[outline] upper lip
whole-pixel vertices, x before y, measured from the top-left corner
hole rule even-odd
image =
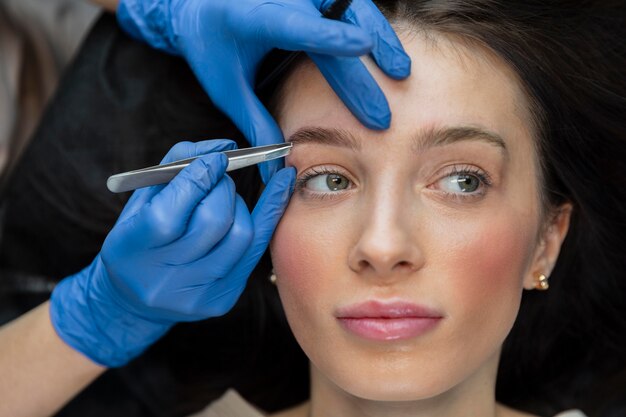
[[[399,318],[442,318],[443,314],[431,308],[410,302],[399,301],[388,302],[373,300],[362,302],[338,308],[336,312],[336,317],[341,319],[376,318],[386,318],[390,319]]]

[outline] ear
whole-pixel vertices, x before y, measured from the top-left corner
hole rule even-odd
[[[524,288],[530,290],[536,288],[537,281],[537,277],[542,274],[549,277],[556,263],[561,247],[569,228],[572,209],[572,203],[564,203],[552,212],[543,228],[530,270],[524,280]]]

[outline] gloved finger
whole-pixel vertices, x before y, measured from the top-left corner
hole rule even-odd
[[[164,185],[156,185],[154,186],[141,188],[134,191],[122,210],[116,221],[116,225],[136,215],[137,212],[157,194],[164,188]]]
[[[251,85],[251,80],[245,79],[245,75],[232,68],[221,82],[225,85],[240,86],[235,89],[214,89],[207,84],[208,90],[214,99],[214,103],[220,103],[220,108],[233,122],[243,134],[252,146],[279,144],[283,142],[282,132],[274,119],[255,94]],[[283,167],[283,159],[278,159],[259,164],[262,180],[266,183],[277,170]]]
[[[264,33],[266,43],[273,47],[286,50],[311,52],[341,56],[359,56],[370,52],[373,45],[370,35],[364,30],[356,26],[339,21],[322,18],[317,11],[313,8],[314,13],[308,13],[286,7],[267,7],[258,15],[254,15],[251,21],[251,33]]]
[[[275,159],[269,161],[258,164],[258,168],[263,182],[266,183],[271,179],[275,172],[276,172],[284,167],[284,161],[281,159]]]
[[[186,299],[184,303],[177,306],[180,315],[175,317],[175,321],[191,321],[224,315],[232,308],[245,288],[245,281],[242,285],[239,280],[234,280],[230,277],[216,277],[215,265],[220,265],[214,256],[210,255],[203,259],[187,265],[180,275],[179,285],[181,294],[193,289],[193,296]],[[202,275],[198,275],[198,271],[202,271]]]
[[[177,160],[189,158],[214,152],[220,152],[237,148],[236,142],[225,139],[216,139],[196,142],[181,142],[174,145],[163,158],[160,164],[166,164]],[[137,190],[132,194],[121,213],[116,223],[118,223],[136,214],[141,207],[148,202],[166,186],[164,185],[157,185],[149,187],[144,187]]]
[[[237,263],[241,262],[242,258],[252,239],[253,235],[252,221],[246,206],[241,197],[237,196],[235,221],[231,230],[214,251],[204,258],[194,263],[192,267],[197,270],[210,272],[211,277],[219,276],[219,279],[206,279],[200,287],[195,283],[201,293],[197,295],[190,309],[198,316],[205,317],[213,317],[222,315],[228,312],[234,305],[245,287],[245,278],[243,283],[229,273]]]
[[[203,298],[203,305],[204,313],[208,316],[215,316],[225,314],[233,307],[244,289],[250,274],[256,266],[260,258],[266,250],[273,233],[287,205],[292,192],[295,179],[295,168],[286,168],[277,172],[271,179],[254,209],[251,218],[254,225],[254,238],[236,266],[231,270],[226,278],[213,281],[208,285]]]
[[[359,58],[345,57],[335,57],[327,55],[309,54],[329,84],[338,96],[357,119],[367,127],[371,129],[379,130],[388,128],[391,121],[391,112],[387,101],[382,91],[373,77]]]
[[[176,256],[172,259],[167,263],[174,265],[183,265],[197,260],[208,254],[224,237],[229,231],[235,219],[235,210],[236,196],[235,185],[230,177],[225,174],[210,193],[198,204],[191,217],[185,234],[175,242],[168,246],[168,251]]]
[[[178,143],[173,146],[164,157],[160,164],[166,164],[177,160],[189,158],[215,152],[222,152],[227,150],[236,149],[237,145],[234,141],[226,139],[215,139],[196,142],[191,142],[187,141]]]
[[[343,19],[369,31],[371,37],[374,43],[372,48],[371,55],[379,67],[390,77],[396,79],[404,79],[410,75],[411,62],[410,58],[406,53],[395,32],[387,20],[373,3],[369,0],[359,0],[354,2],[344,14]]]
[[[252,221],[254,225],[254,238],[240,261],[229,275],[241,281],[240,286],[245,286],[248,277],[256,266],[260,258],[264,254],[271,239],[275,229],[287,206],[293,190],[296,174],[296,170],[290,167],[281,170],[276,173],[269,182],[254,209],[252,213]],[[222,280],[215,285],[220,285]]]
[[[158,247],[172,242],[182,236],[186,229],[189,219],[199,202],[211,191],[224,175],[228,162],[226,156],[221,153],[212,153],[198,158],[176,176],[162,191],[155,195],[149,203],[145,204],[135,217],[136,225],[138,232],[150,247]]]
[[[204,265],[207,269],[211,271],[211,275],[217,277],[226,277],[229,273],[240,260],[249,246],[254,236],[254,231],[251,217],[246,205],[241,196],[236,195],[234,218],[233,222],[228,232],[220,242],[203,258],[197,261],[196,264],[202,270]]]

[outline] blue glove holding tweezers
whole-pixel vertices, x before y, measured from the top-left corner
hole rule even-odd
[[[53,291],[50,306],[52,324],[61,338],[69,345],[95,362],[105,366],[121,366],[138,355],[177,322],[199,320],[224,314],[234,305],[245,287],[248,277],[265,251],[275,228],[289,200],[295,178],[295,170],[289,167],[278,171],[267,184],[254,210],[250,214],[244,201],[236,192],[234,183],[225,173],[231,163],[224,153],[233,150],[235,143],[227,140],[212,140],[195,143],[184,142],[175,146],[164,159],[165,164],[184,158],[193,160],[167,185],[142,188],[132,195],[117,222],[107,237],[100,252],[89,267],[61,281]]]
[[[384,72],[394,79],[406,78],[410,72],[410,61],[392,28],[371,0],[338,1],[328,0],[278,0],[270,2],[258,0],[121,0],[117,12],[119,23],[133,37],[143,40],[152,46],[185,58],[211,99],[235,124],[253,146],[282,143],[283,139],[281,130],[255,94],[255,77],[259,64],[270,51],[276,48],[291,51],[304,51],[313,59],[333,89],[355,116],[366,126],[373,129],[384,129],[390,126],[391,114],[386,98],[358,56],[369,53]],[[279,162],[261,165],[261,173],[265,183],[280,166]]]

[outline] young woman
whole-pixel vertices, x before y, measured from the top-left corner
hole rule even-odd
[[[294,142],[294,150],[285,163],[298,171],[294,193],[271,241],[273,275],[290,328],[310,362],[310,396],[303,405],[280,412],[284,416],[499,416],[552,415],[567,408],[581,408],[590,416],[619,411],[600,408],[612,401],[610,387],[620,392],[620,372],[624,368],[623,263],[618,249],[624,244],[623,187],[619,186],[626,148],[623,115],[626,109],[623,44],[609,40],[623,36],[624,6],[603,3],[596,8],[590,1],[572,9],[530,2],[420,2],[399,0],[378,2],[395,27],[413,62],[412,76],[404,81],[389,81],[370,64],[370,69],[388,99],[393,116],[390,130],[376,133],[361,126],[336,98],[314,66],[304,60],[296,64],[277,91],[271,104],[287,140]],[[230,394],[201,415],[248,416],[257,413]],[[117,296],[126,304],[142,286],[108,272]],[[138,317],[156,314],[162,322],[172,314],[170,306],[154,305],[133,313]],[[111,259],[110,246],[120,235],[114,231],[103,249],[103,259]],[[268,265],[261,264],[255,274],[270,276]],[[596,388],[604,402],[593,403]]]
[[[402,83],[388,80],[370,66],[389,101],[394,116],[391,129],[382,133],[365,130],[341,105],[313,65],[307,62],[297,66],[279,91],[274,110],[287,139],[296,145],[286,164],[297,168],[296,190],[272,240],[273,273],[290,327],[311,363],[311,396],[309,402],[288,415],[514,416],[522,414],[498,405],[494,400],[496,376],[504,342],[516,319],[531,330],[517,348],[533,351],[533,340],[542,341],[541,327],[525,314],[517,318],[523,290],[547,290],[552,277],[554,297],[568,297],[569,288],[580,286],[580,280],[605,280],[591,273],[587,277],[556,261],[571,224],[574,237],[595,222],[580,217],[587,203],[581,200],[580,167],[593,163],[594,154],[584,154],[585,142],[624,141],[626,130],[607,140],[590,117],[574,122],[563,117],[577,109],[578,101],[549,100],[563,81],[562,74],[576,74],[576,64],[564,66],[556,57],[535,68],[534,57],[543,57],[552,45],[536,46],[532,37],[504,17],[524,13],[523,6],[489,4],[493,11],[466,4],[458,10],[441,3],[381,2],[413,61],[412,76]],[[535,308],[552,301],[544,293],[537,295]],[[534,360],[544,367],[550,357],[535,355]],[[579,100],[577,88],[568,86],[569,94]],[[583,129],[594,134],[581,140]],[[553,86],[547,92],[537,88],[545,85]],[[525,359],[507,356],[509,362]],[[509,384],[525,385],[524,379]]]

